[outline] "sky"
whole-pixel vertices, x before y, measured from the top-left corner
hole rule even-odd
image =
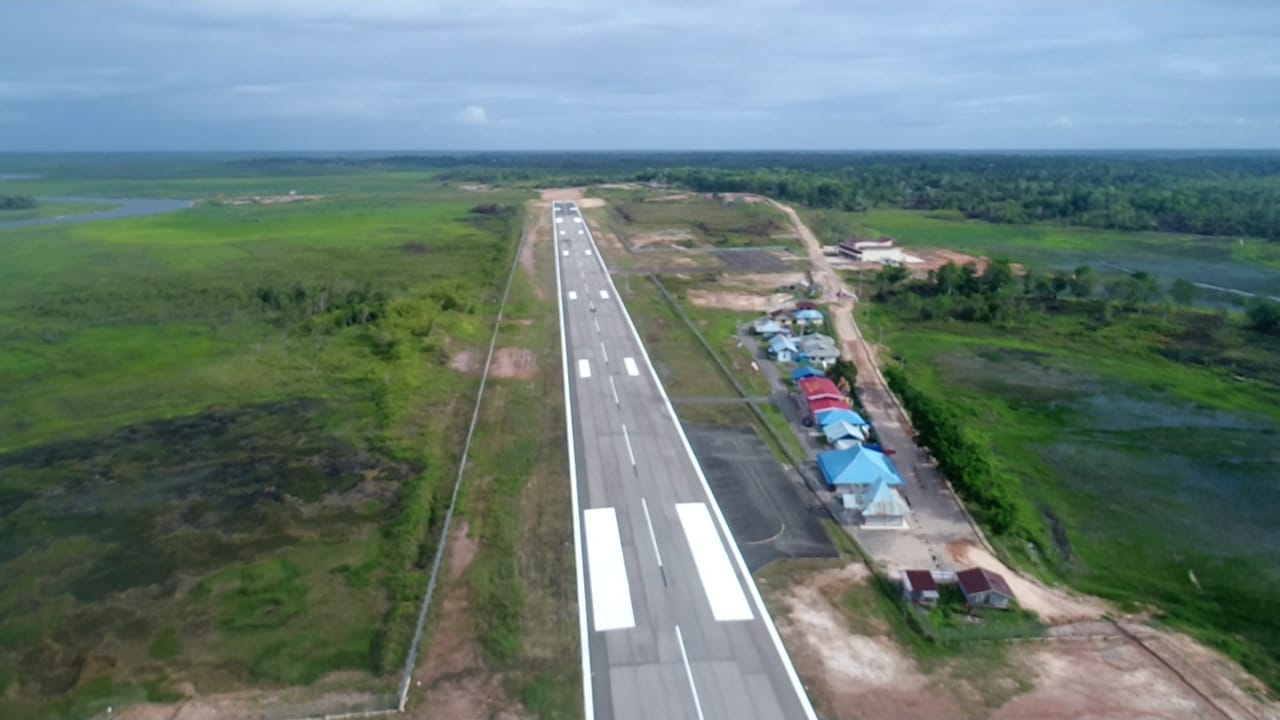
[[[1277,148],[1280,140],[1280,3],[1267,1],[1045,0],[992,2],[720,0],[89,0],[0,0],[0,151],[143,150],[672,150]]]

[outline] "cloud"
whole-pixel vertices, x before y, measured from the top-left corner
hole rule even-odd
[[[489,123],[489,118],[485,108],[479,105],[468,105],[456,114],[456,121],[469,125],[484,125]]]
[[[1068,115],[1063,114],[1057,116],[1050,121],[1050,126],[1058,128],[1071,128],[1073,124],[1072,118]]]

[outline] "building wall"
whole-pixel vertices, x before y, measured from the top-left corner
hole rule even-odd
[[[879,515],[875,516],[863,516],[863,525],[870,527],[900,527],[903,520],[902,516],[886,516]]]
[[[1008,607],[1008,599],[998,593],[988,591],[971,595],[966,599],[970,604],[976,606],[991,607],[1003,609]]]

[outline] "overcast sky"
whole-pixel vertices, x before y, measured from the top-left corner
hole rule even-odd
[[[450,0],[96,0],[81,2],[0,0],[0,150],[726,149],[1276,148],[1280,139],[1280,2],[1092,2],[1084,0],[1017,2],[602,0]]]

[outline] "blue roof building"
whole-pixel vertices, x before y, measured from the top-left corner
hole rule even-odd
[[[784,331],[784,328],[772,319],[766,318],[756,322],[753,326],[754,333],[767,337],[770,337]]]
[[[845,449],[859,444],[867,438],[865,428],[843,421],[825,424],[822,429],[828,441],[838,449]]]
[[[858,427],[869,427],[870,423],[863,418],[859,413],[849,409],[839,408],[818,413],[818,424],[824,428],[828,425],[839,422],[845,422]]]
[[[821,370],[810,366],[803,366],[792,371],[791,376],[793,382],[804,378],[813,377],[825,377],[825,373]]]
[[[827,484],[830,488],[854,486],[872,486],[878,479],[891,486],[903,486],[903,480],[884,454],[859,445],[859,447],[825,452],[818,455],[819,465]]]
[[[822,324],[824,321],[824,316],[820,311],[812,309],[802,309],[795,312],[793,317],[797,323],[806,324]]]
[[[768,353],[770,358],[780,362],[789,362],[794,361],[798,352],[798,348],[793,340],[789,336],[782,334],[776,334],[770,340],[768,346]]]

